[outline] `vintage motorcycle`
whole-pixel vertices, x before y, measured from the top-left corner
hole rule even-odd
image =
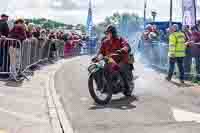
[[[120,71],[120,66],[118,63],[120,62],[121,58],[119,54],[112,54],[110,55],[97,60],[95,59],[92,60],[92,62],[88,68],[89,74],[88,85],[89,91],[91,96],[97,104],[103,105],[107,104],[111,101],[113,93],[114,94],[123,93],[124,95],[128,97],[131,96],[134,88],[134,79],[132,82],[133,82],[133,87],[129,88],[131,89],[126,89],[125,79],[123,79],[123,77]]]

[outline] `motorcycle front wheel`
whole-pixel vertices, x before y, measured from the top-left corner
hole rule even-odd
[[[109,103],[111,101],[112,97],[112,91],[109,87],[109,85],[105,83],[103,90],[98,88],[97,85],[97,84],[94,77],[95,75],[96,74],[91,74],[88,81],[89,92],[91,96],[97,104],[101,105],[105,105]]]

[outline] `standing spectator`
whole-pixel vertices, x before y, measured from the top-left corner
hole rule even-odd
[[[150,58],[152,59],[150,59],[151,63],[152,63],[156,65],[160,64],[159,63],[158,60],[159,62],[159,50],[160,52],[159,45],[159,32],[156,25],[153,25],[152,28],[151,32],[149,33],[149,37],[151,44],[152,48],[151,46],[150,52],[151,50],[151,54]]]
[[[152,32],[153,32],[158,36],[155,36],[157,40],[159,36],[159,30],[156,25],[153,25],[152,28]]]
[[[51,32],[50,33],[48,37],[51,41],[51,39],[56,39],[55,34],[53,31]]]
[[[60,32],[56,32],[56,39],[59,39],[60,41],[61,37]]]
[[[72,34],[72,41],[73,51],[74,49],[73,54],[78,55],[80,54],[82,45],[81,42],[81,37],[80,36],[76,34]]]
[[[153,25],[151,28],[150,32],[148,36],[148,38],[152,41],[156,41],[159,40],[159,34],[160,34],[156,25]],[[157,44],[156,42],[155,45]],[[153,43],[154,43],[155,42],[153,42]]]
[[[40,31],[41,29],[38,25],[36,28],[35,26],[35,31],[33,32],[33,36],[38,39],[39,39],[40,35]]]
[[[192,55],[195,59],[196,69],[197,75],[196,80],[199,81],[200,79],[200,31],[198,31],[197,27],[193,27],[192,30],[192,39],[193,43],[192,48]]]
[[[142,36],[143,43],[140,43],[140,49],[141,49],[144,56],[145,61],[148,62],[149,62],[149,60],[152,56],[152,51],[151,53],[152,49],[151,42],[149,38],[150,31],[151,33],[152,31],[152,25],[150,24],[149,23],[146,27],[144,32]]]
[[[187,48],[186,46],[186,55],[184,59],[184,63],[185,75],[185,79],[190,79],[190,76],[192,61],[191,48],[192,34],[190,30],[190,28],[187,24],[186,26],[183,26],[183,33],[185,34],[186,44]]]
[[[1,15],[0,26],[0,36],[3,36],[7,37],[9,33],[9,27],[7,22],[9,17],[5,14],[3,14]]]
[[[43,39],[47,39],[47,37],[46,30],[44,29],[42,29],[40,33],[40,38]]]
[[[30,22],[29,21],[25,21],[25,25],[27,25],[28,26]]]
[[[88,50],[87,46],[87,43],[86,36],[83,36],[82,39],[82,52],[83,54],[87,54],[87,48]]]
[[[63,40],[64,40],[64,33],[62,32],[60,32],[60,39]]]
[[[9,71],[9,67],[6,66],[9,66],[9,60],[7,60],[8,52],[8,48],[10,47],[6,44],[5,46],[0,48],[0,71],[5,71],[3,72],[7,71],[5,72]],[[6,14],[2,14],[1,16],[0,25],[0,37],[8,37],[9,31],[9,27],[7,22],[8,20],[8,16]],[[2,45],[3,44],[5,40],[4,40],[2,41],[1,42],[1,47]]]
[[[166,41],[165,38],[166,40],[165,36],[165,32],[162,30],[159,31],[160,35],[160,41],[162,42],[166,42]]]
[[[169,41],[169,54],[168,52],[169,58],[169,63],[170,63],[168,75],[166,78],[166,80],[170,81],[173,75],[175,67],[175,63],[179,64],[178,65],[178,66],[180,73],[180,82],[183,83],[184,83],[184,65],[183,63],[185,55],[186,45],[185,46],[186,41],[185,36],[183,32],[179,31],[178,25],[174,24],[172,27],[172,33],[170,34]]]
[[[165,38],[165,40],[168,44],[169,40],[169,37],[171,33],[171,28],[172,27],[168,28],[164,31],[166,31]]]
[[[196,27],[199,32],[200,30],[200,20],[198,20],[197,25]]]
[[[64,47],[64,43],[65,44],[63,40],[63,33],[60,31],[59,30],[56,34],[57,37],[55,38],[57,38],[56,43],[57,55],[60,57],[64,57],[64,49],[63,51]]]
[[[66,42],[68,39],[69,35],[70,34],[66,33],[64,34],[63,35],[63,40]]]
[[[26,30],[27,38],[32,38],[33,37],[33,33],[35,29],[34,28],[34,24],[33,23],[29,23],[27,27],[27,32]]]
[[[51,41],[50,46],[51,44],[50,49],[50,58],[54,58],[56,55],[56,46],[55,41],[56,37],[54,32],[51,32],[49,35],[49,40]]]
[[[65,34],[65,42],[64,55],[66,58],[72,56],[72,48],[73,50],[72,41],[72,36],[69,32],[69,34]]]
[[[26,33],[26,29],[25,24],[23,19],[17,19],[14,24],[14,26],[9,35],[9,37],[10,37],[14,39],[20,40],[22,42],[27,38]],[[10,57],[10,61],[11,65],[10,68],[10,72],[11,72],[13,77],[12,78],[16,79],[17,74],[16,70],[17,64],[18,63],[16,59],[16,58],[19,54],[19,49],[16,49],[19,47],[14,45],[12,47],[11,45],[9,49]]]
[[[11,36],[11,38],[20,40],[21,42],[27,38],[26,34],[26,30],[25,26],[24,21],[23,19],[19,19],[15,21],[14,26],[9,35],[10,38]]]
[[[143,39],[147,41],[149,40],[149,35],[151,31],[152,33],[152,25],[150,24],[148,24],[145,29],[144,33],[143,34]]]
[[[42,53],[42,59],[44,59],[48,57],[49,55],[49,47],[48,43],[49,45],[48,40],[47,34],[45,29],[41,29],[40,34],[39,40],[40,46]]]

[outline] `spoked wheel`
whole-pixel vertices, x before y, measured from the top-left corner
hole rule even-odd
[[[99,88],[98,89],[97,84],[95,80],[94,75],[93,73],[92,75],[90,75],[88,82],[89,91],[91,96],[97,104],[104,105],[108,104],[111,101],[112,97],[112,91],[106,83],[105,84],[103,88]]]

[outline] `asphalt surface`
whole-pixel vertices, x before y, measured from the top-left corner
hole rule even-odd
[[[45,81],[47,80],[49,68],[48,71],[40,70],[42,71],[37,71],[33,77],[29,77],[30,81],[26,80],[22,83],[18,83],[10,81],[0,81],[0,133],[51,133],[51,127],[47,104],[46,93]]]
[[[75,133],[131,133],[129,132],[141,133],[199,133],[200,129],[200,87],[189,83],[181,85],[175,80],[170,83],[164,80],[165,75],[155,71],[150,68],[147,68],[139,62],[136,63],[136,69],[134,73],[135,75],[139,76],[136,82],[135,94],[137,95],[138,99],[136,102],[133,98],[124,98],[121,94],[114,96],[112,102],[105,107],[96,105],[90,96],[87,85],[88,75],[87,68],[90,58],[89,56],[83,56],[81,58],[71,62],[66,63],[56,74],[55,81],[55,86],[59,95],[67,116],[68,116],[70,120]]]

